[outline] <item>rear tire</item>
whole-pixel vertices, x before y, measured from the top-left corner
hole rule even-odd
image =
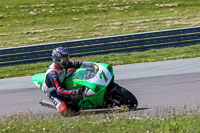
[[[110,97],[112,101],[117,101],[118,103],[116,104],[116,102],[112,102],[111,105],[115,104],[118,106],[125,105],[127,105],[128,109],[136,109],[138,105],[138,102],[136,98],[131,92],[124,88],[116,84],[114,85],[117,85],[117,89],[116,87],[110,91],[109,97]]]

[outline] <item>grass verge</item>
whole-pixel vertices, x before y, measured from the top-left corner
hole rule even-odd
[[[104,132],[113,133],[120,132],[127,133],[136,132],[140,133],[163,132],[176,132],[183,133],[190,132],[195,133],[200,132],[200,115],[191,115],[187,114],[181,115],[174,115],[154,117],[145,116],[141,117],[135,117],[135,115],[121,115],[114,113],[112,114],[105,114],[101,116],[93,115],[84,116],[76,117],[59,117],[61,116],[42,117],[42,116],[34,118],[30,118],[30,116],[18,115],[13,116],[9,116],[6,121],[0,121],[0,132],[28,132],[38,132],[36,133],[45,132],[57,132],[61,133],[67,132],[80,133]]]

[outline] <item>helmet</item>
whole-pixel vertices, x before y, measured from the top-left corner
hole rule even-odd
[[[52,59],[55,64],[62,68],[68,65],[69,61],[69,54],[68,50],[62,47],[58,47],[58,48],[53,49],[52,54]]]

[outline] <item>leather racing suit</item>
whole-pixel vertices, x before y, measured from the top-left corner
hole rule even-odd
[[[70,96],[72,90],[70,90],[66,88],[64,88],[64,84],[63,83],[65,79],[67,71],[70,68],[78,68],[82,65],[82,61],[77,61],[73,62],[69,62],[67,66],[67,67],[62,68],[57,65],[54,63],[52,63],[49,67],[46,72],[45,81],[43,85],[42,84],[42,89],[43,91],[46,95],[53,103],[57,109],[61,114],[61,115],[65,115],[66,112],[69,112],[69,109],[66,104],[63,98],[66,96]]]

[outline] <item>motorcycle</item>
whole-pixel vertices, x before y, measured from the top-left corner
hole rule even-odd
[[[100,109],[104,108],[105,109],[111,107],[111,108],[116,106],[120,107],[120,106],[124,105],[129,109],[136,109],[138,105],[138,102],[135,96],[128,90],[120,86],[116,83],[114,81],[114,75],[112,66],[108,65],[108,64],[92,62],[83,62],[83,63],[80,68],[72,70],[71,72],[67,73],[64,83],[67,89],[73,89],[84,88],[84,90],[81,96],[67,97],[66,98],[66,102],[67,106],[71,108],[71,110],[77,111],[86,109]],[[36,85],[38,87],[41,89],[45,79],[45,73],[38,73],[40,74],[33,75],[32,80]],[[56,109],[53,103],[49,101],[45,100],[43,100],[39,103],[43,106],[47,106],[47,107]]]

